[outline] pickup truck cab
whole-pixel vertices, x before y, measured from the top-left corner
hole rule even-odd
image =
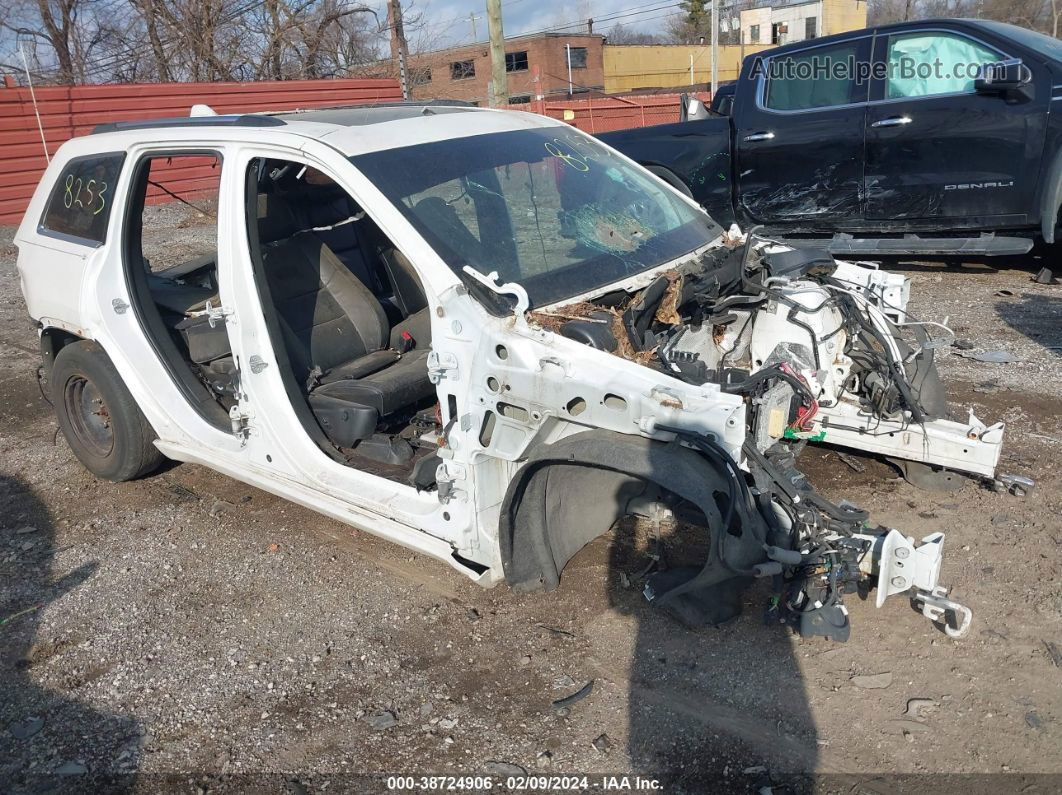
[[[1062,97],[1062,42],[1014,25],[982,20],[942,19],[899,23],[786,45],[745,59],[728,114],[601,136],[605,141],[688,192],[720,222],[736,221],[743,226],[762,224],[781,235],[836,235],[830,248],[834,253],[981,254],[1025,253],[1037,238],[1054,243],[1062,191],[1062,122],[1052,103]]]

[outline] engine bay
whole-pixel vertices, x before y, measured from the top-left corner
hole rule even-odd
[[[796,463],[806,443],[825,441],[888,455],[934,472],[947,465],[976,477],[991,477],[998,457],[1003,425],[986,426],[971,415],[967,423],[953,422],[933,360],[935,349],[955,338],[944,323],[913,320],[907,313],[908,280],[864,265],[836,261],[826,251],[787,248],[749,235],[662,274],[636,292],[616,291],[585,301],[528,313],[532,324],[695,385],[712,384],[745,400],[747,428],[740,464],[694,428],[659,427],[733,473],[734,491],[727,496],[723,528],[728,528],[735,512],[754,526],[763,561],[753,564],[721,543],[700,572],[647,578],[645,594],[691,624],[712,613],[705,603],[719,601],[719,587],[728,577],[735,582],[771,577],[775,588],[767,620],[789,625],[802,634],[845,640],[850,630],[843,595],[856,593],[865,598],[875,586],[879,606],[887,595],[908,591],[916,607],[954,636],[965,634],[971,618],[970,610],[946,598],[947,591],[938,585],[943,533],[931,534],[918,543],[894,529],[872,525],[867,512],[845,500],[835,504],[816,491]],[[952,442],[976,451],[968,467],[934,451]],[[919,459],[907,453],[914,437],[925,453]]]

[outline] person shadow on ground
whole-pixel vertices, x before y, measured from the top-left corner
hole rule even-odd
[[[56,567],[56,531],[48,510],[29,485],[12,476],[0,475],[0,780],[11,793],[51,791],[122,792],[135,788],[141,753],[140,743],[143,732],[138,722],[130,717],[100,711],[78,700],[75,694],[92,672],[64,667],[62,654],[72,641],[70,636],[51,636],[43,619],[48,607],[90,580],[97,566],[92,561],[67,572]],[[59,688],[40,685],[45,669],[50,679],[60,679]]]
[[[615,524],[609,551],[608,597],[614,609],[638,619],[629,677],[627,750],[633,774],[659,781],[662,790],[671,794],[713,792],[759,792],[766,786],[776,793],[809,791],[818,762],[818,736],[794,650],[800,642],[787,628],[764,620],[771,593],[770,580],[755,580],[741,596],[741,613],[717,626],[689,626],[667,610],[652,605],[643,594],[644,579],[638,575],[648,568],[665,570],[705,558],[707,541],[703,528],[693,528],[673,519],[653,520],[628,516]]]

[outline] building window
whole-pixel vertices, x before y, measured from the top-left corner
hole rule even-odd
[[[430,67],[414,67],[409,71],[410,81],[413,86],[418,86],[430,83],[432,79],[432,72]]]
[[[475,66],[474,61],[470,60],[462,61],[452,62],[450,66],[451,80],[461,80],[475,77]]]
[[[519,95],[517,96],[510,96],[508,100],[508,104],[511,105],[526,104],[530,103],[531,99],[530,95]]]
[[[805,39],[813,39],[817,37],[817,18],[812,16],[805,19]]]
[[[528,70],[528,60],[526,51],[505,53],[505,60],[506,72],[511,72],[524,71]]]
[[[760,25],[751,25],[749,29],[749,43],[759,43],[760,39]]]
[[[569,47],[570,68],[575,69],[582,69],[587,68],[587,48],[583,47]]]

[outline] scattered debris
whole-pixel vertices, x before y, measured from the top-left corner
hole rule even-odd
[[[587,697],[592,692],[595,680],[591,679],[581,688],[575,693],[564,698],[553,701],[552,706],[556,709],[561,709],[568,708]]]
[[[467,611],[467,617],[470,622],[475,622],[480,620],[481,616],[478,610],[473,607],[469,607]]]
[[[1036,283],[1046,285],[1055,285],[1059,284],[1059,280],[1054,276],[1053,271],[1049,268],[1043,266],[1035,275],[1032,280]]]
[[[970,353],[960,352],[957,355],[977,361],[985,363],[1016,363],[1022,360],[1008,351],[998,350],[996,351],[987,351],[975,353]]]
[[[20,740],[28,739],[37,734],[43,727],[45,722],[43,718],[38,716],[31,716],[21,723],[11,724],[8,729],[12,736]]]
[[[962,351],[973,350],[976,346],[972,341],[962,338],[957,338],[951,343],[952,347]]]
[[[38,528],[33,526],[27,525],[17,529],[16,532],[17,535],[22,535],[37,532]]]
[[[1062,652],[1055,643],[1045,640],[1041,641],[1044,645],[1049,657],[1056,667],[1062,668]]]
[[[866,466],[857,458],[851,455],[839,452],[837,454],[839,459],[855,472],[860,473],[865,472]]]
[[[936,706],[936,702],[931,699],[925,698],[909,698],[904,714],[916,720],[923,720],[922,709],[931,709]]]
[[[532,661],[531,655],[523,655],[520,660],[520,665],[529,665]]]
[[[891,686],[893,676],[891,672],[882,672],[882,673],[871,675],[856,675],[851,678],[851,682],[857,687],[864,689],[882,689]]]
[[[87,774],[87,768],[85,765],[75,761],[69,761],[55,769],[55,774],[59,776],[72,776]]]
[[[612,743],[606,732],[602,733],[591,742],[593,746],[598,752],[605,753],[612,748]]]
[[[0,627],[5,625],[26,614],[30,613],[43,607],[43,604],[38,604],[17,612],[3,619],[0,619]]]
[[[216,499],[211,506],[209,510],[209,515],[213,517],[219,516],[223,512],[235,506],[230,503],[219,499]]]
[[[433,704],[430,702],[426,702],[419,707],[419,713],[421,717],[426,717],[432,713],[433,709]]]
[[[365,719],[368,724],[375,730],[382,731],[397,725],[399,721],[393,712],[389,710],[383,710],[368,715]]]
[[[553,686],[554,689],[569,689],[575,686],[577,682],[567,675],[563,675],[554,679]]]
[[[483,772],[487,775],[494,776],[499,778],[515,776],[522,776],[527,774],[527,770],[521,766],[512,763],[495,761],[489,761],[484,765]]]
[[[1039,729],[1043,727],[1043,721],[1036,711],[1028,711],[1025,716],[1025,722],[1030,729]]]
[[[575,637],[575,633],[562,629],[542,624],[537,624],[537,627],[548,631],[553,634],[570,637]]]
[[[441,729],[446,730],[451,730],[458,725],[458,719],[453,719],[446,718],[438,720],[438,725]]]
[[[764,765],[755,765],[743,769],[743,774],[748,775],[754,775],[764,773],[768,770]]]
[[[540,768],[546,768],[552,766],[553,756],[549,750],[539,753],[536,759],[536,765]]]
[[[995,294],[995,296],[1002,297],[1010,297],[1014,296],[1014,292],[1010,290],[1004,289],[999,289]]]

